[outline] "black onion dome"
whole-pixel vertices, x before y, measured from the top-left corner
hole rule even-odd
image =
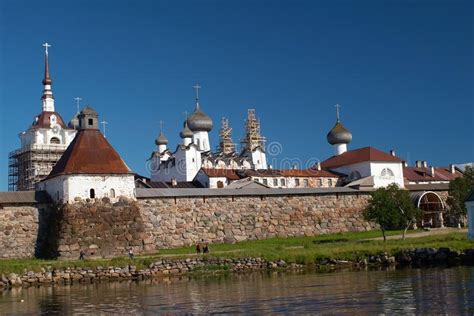
[[[168,140],[164,134],[162,133],[164,132],[160,132],[160,133],[156,140],[155,139],[155,144],[159,146],[160,145],[166,145],[168,144]]]
[[[208,132],[212,130],[213,126],[213,124],[212,119],[203,112],[201,111],[199,103],[196,103],[196,107],[194,112],[188,117],[187,122],[189,128],[193,131],[204,131]]]
[[[193,132],[188,126],[188,121],[185,121],[184,124],[184,126],[180,133],[180,137],[184,139],[185,138],[192,138],[193,136]]]
[[[351,142],[352,140],[352,136],[351,132],[344,127],[338,120],[335,125],[329,132],[327,135],[327,140],[331,145],[340,144],[347,144]]]

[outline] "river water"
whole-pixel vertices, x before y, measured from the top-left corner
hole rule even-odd
[[[366,315],[371,314],[474,314],[474,267],[409,269],[386,271],[342,271],[330,273],[306,272],[302,273],[262,272],[208,276],[187,277],[159,280],[113,282],[96,284],[14,289],[0,293],[0,315],[36,315],[40,314],[79,315],[104,315],[115,314],[150,315],[158,313],[179,314],[235,313],[248,314],[305,313]]]

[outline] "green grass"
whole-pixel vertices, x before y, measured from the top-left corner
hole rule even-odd
[[[455,232],[447,234],[427,236],[418,238],[410,238],[403,240],[388,240],[384,242],[380,240],[367,240],[367,239],[381,236],[380,231],[368,231],[366,232],[358,232],[307,237],[276,238],[264,240],[246,241],[234,244],[220,244],[210,245],[211,252],[208,256],[227,258],[252,257],[259,257],[270,261],[280,260],[305,264],[313,263],[327,258],[346,260],[352,260],[365,257],[383,252],[393,254],[403,249],[426,247],[440,248],[445,247],[461,251],[470,248],[474,248],[474,242],[467,240],[465,232]],[[125,257],[119,257],[111,259],[89,260],[84,261],[72,260],[7,259],[0,260],[0,273],[20,273],[26,270],[38,271],[43,267],[61,268],[71,267],[124,266],[132,264],[140,269],[159,259],[170,259],[190,257],[195,255],[194,247],[181,247],[183,248],[166,249],[160,250],[156,255],[138,256],[132,261]],[[399,231],[387,232],[387,235],[398,235]]]

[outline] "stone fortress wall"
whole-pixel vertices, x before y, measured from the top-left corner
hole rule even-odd
[[[130,248],[136,253],[152,253],[164,248],[193,245],[202,239],[209,243],[235,242],[275,237],[306,236],[340,232],[370,230],[374,225],[363,220],[362,212],[368,201],[369,193],[335,188],[333,193],[314,189],[286,191],[282,190],[270,190],[264,194],[254,191],[250,192],[236,191],[219,192],[207,189],[190,192],[181,189],[179,195],[170,190],[149,190],[137,193],[138,201],[121,201],[113,204],[107,201],[85,201],[59,206],[0,206],[0,258],[20,258],[37,256],[44,257],[78,258],[80,250],[86,251],[86,256],[97,257],[108,257],[126,255]]]

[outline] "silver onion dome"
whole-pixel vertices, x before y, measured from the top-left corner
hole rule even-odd
[[[197,102],[196,105],[195,111],[188,117],[187,122],[189,128],[193,131],[204,131],[208,132],[212,130],[213,126],[213,124],[212,119],[203,112],[200,108],[199,102]]]
[[[352,140],[352,135],[350,131],[344,127],[340,121],[337,121],[335,125],[329,132],[327,135],[327,139],[328,143],[332,145],[339,144],[347,144],[351,142]]]
[[[75,114],[73,118],[72,118],[68,124],[68,127],[74,129],[78,129],[79,127],[79,121],[78,117],[80,113],[79,112]]]
[[[188,121],[185,121],[184,124],[184,126],[180,133],[180,137],[184,139],[185,138],[192,138],[193,136],[193,132],[188,126]]]
[[[160,133],[156,140],[155,139],[155,144],[159,146],[160,145],[166,145],[168,144],[168,140],[164,134],[162,133],[164,132],[160,132]]]

